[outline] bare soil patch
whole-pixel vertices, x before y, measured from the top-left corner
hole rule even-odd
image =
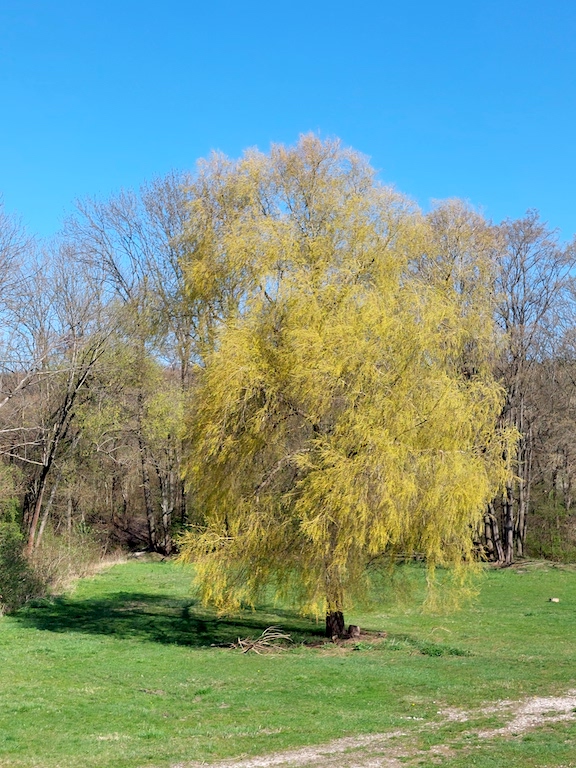
[[[502,700],[477,710],[466,711],[454,708],[439,709],[440,720],[423,724],[415,731],[398,731],[341,738],[322,745],[284,751],[252,758],[224,761],[212,764],[212,768],[337,768],[401,768],[424,754],[414,743],[414,734],[426,730],[437,729],[452,722],[467,722],[496,714],[509,719],[504,726],[490,729],[470,728],[465,734],[482,739],[516,736],[534,728],[556,722],[576,720],[576,690],[572,690],[561,696],[535,697],[521,701]],[[437,755],[440,762],[443,757],[449,758],[454,752],[448,743],[430,748],[425,754]],[[207,763],[188,762],[175,764],[171,768],[199,768]]]

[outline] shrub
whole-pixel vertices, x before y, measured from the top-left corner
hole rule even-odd
[[[562,500],[544,492],[542,488],[537,487],[534,491],[533,496],[534,507],[530,514],[530,519],[527,535],[527,551],[529,556],[567,563],[576,561],[576,517],[573,510],[567,509]]]
[[[17,523],[11,520],[0,522],[0,613],[9,613],[15,611],[30,599],[41,596],[45,591],[45,587],[41,579],[33,570],[23,554],[23,536]]]
[[[101,545],[93,534],[82,526],[78,527],[65,535],[58,535],[49,528],[45,530],[40,546],[34,552],[31,559],[31,563],[35,573],[40,580],[49,585],[52,592],[60,592],[67,588],[73,580],[91,574],[96,566],[102,561],[102,549]]]

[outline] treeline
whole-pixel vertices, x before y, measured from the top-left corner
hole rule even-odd
[[[178,534],[190,523],[202,521],[202,511],[186,484],[183,462],[188,452],[185,415],[194,404],[207,355],[217,347],[221,324],[239,311],[250,262],[217,234],[226,216],[242,218],[253,189],[229,159],[215,154],[191,174],[170,174],[135,191],[125,191],[109,199],[80,201],[55,242],[45,243],[28,236],[15,220],[3,212],[0,218],[0,316],[2,320],[0,384],[1,519],[21,528],[26,555],[32,559],[47,537],[64,541],[90,534],[106,551],[119,546],[171,554]],[[462,305],[478,300],[474,286],[484,286],[483,299],[498,330],[498,345],[488,364],[506,392],[499,422],[518,430],[517,454],[505,457],[511,471],[505,487],[486,509],[483,523],[474,534],[477,548],[489,559],[506,565],[522,555],[569,559],[576,555],[576,516],[573,511],[576,482],[576,447],[574,436],[576,389],[575,245],[562,243],[533,210],[522,218],[495,225],[460,200],[443,201],[425,215],[399,195],[395,203],[411,221],[412,270],[451,283],[460,294]],[[303,137],[298,151],[311,144],[325,157],[342,151],[338,143]],[[461,374],[474,377],[474,350]],[[230,194],[230,169],[236,172],[234,199],[222,199]],[[257,201],[266,217],[265,194]],[[256,154],[245,157],[257,170]],[[262,249],[265,238],[257,239],[253,247]],[[241,247],[250,250],[248,234]]]

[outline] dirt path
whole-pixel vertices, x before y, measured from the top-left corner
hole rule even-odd
[[[219,762],[211,764],[211,768],[337,768],[406,768],[407,760],[419,758],[425,754],[448,758],[454,753],[449,743],[434,747],[423,754],[414,743],[414,736],[426,730],[437,729],[452,722],[466,722],[497,714],[509,721],[501,728],[485,729],[471,727],[466,733],[481,739],[518,735],[530,729],[549,723],[576,719],[576,690],[571,690],[561,697],[536,697],[521,701],[500,701],[493,705],[476,710],[445,709],[438,712],[440,719],[420,726],[416,731],[398,731],[341,738],[322,745],[275,753],[253,758]],[[198,768],[206,763],[189,762],[175,764],[171,768]]]

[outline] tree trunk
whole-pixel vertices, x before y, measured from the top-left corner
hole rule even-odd
[[[488,510],[484,515],[484,530],[483,534],[484,538],[484,556],[489,560],[493,561],[496,559],[495,548],[492,531],[491,516]]]
[[[34,544],[34,550],[40,546],[49,516],[59,484],[61,477],[60,472],[53,484],[48,500],[42,512],[40,523]]]
[[[518,445],[518,481],[517,512],[514,535],[517,555],[521,557],[525,556],[525,547],[527,524],[531,486],[532,436],[532,429],[531,425],[526,426],[524,401],[522,397],[520,407],[520,415],[517,426],[522,435]]]
[[[326,615],[326,637],[332,638],[344,636],[345,631],[344,615],[342,611],[329,611]]]
[[[184,526],[188,522],[187,511],[187,494],[185,481],[181,478],[179,481],[179,498],[180,520],[181,525]]]
[[[512,564],[514,559],[514,499],[512,483],[508,482],[506,486],[506,493],[503,501],[504,513],[503,525],[504,533],[504,563],[508,565]]]
[[[340,566],[330,561],[332,556],[328,556],[324,562],[325,570],[324,575],[326,595],[326,636],[330,638],[340,637],[344,635],[345,630],[343,610],[344,602],[344,592],[342,584],[341,571]],[[330,539],[330,550],[332,554],[335,550],[338,532],[334,521],[329,523],[328,532]]]
[[[490,516],[490,523],[492,540],[494,544],[495,552],[495,562],[500,564],[504,563],[505,558],[498,523],[493,504],[489,504]]]
[[[50,467],[45,465],[42,468],[36,497],[34,503],[34,509],[29,526],[27,542],[25,549],[25,553],[27,557],[30,557],[35,547],[36,532],[40,517],[43,499],[47,481],[48,474]]]
[[[172,551],[172,538],[171,534],[172,520],[172,516],[174,505],[174,490],[173,475],[170,471],[167,477],[164,478],[164,482],[161,482],[161,491],[162,499],[161,501],[162,515],[163,550],[165,555],[170,555]]]
[[[525,511],[523,521],[520,530],[520,534],[524,554],[526,554],[526,540],[528,517],[530,509],[533,472],[533,433],[531,424],[528,431],[528,440],[526,456],[526,467],[525,474],[526,480],[524,501],[525,505]]]
[[[161,497],[161,504],[162,542],[163,554],[170,555],[173,549],[172,534],[172,520],[176,502],[177,485],[175,471],[176,460],[175,455],[168,446],[165,452],[165,461],[163,462],[153,456],[151,457],[156,473],[159,485]]]
[[[501,539],[496,512],[493,503],[489,503],[484,518],[484,528],[485,550],[488,559],[499,564],[503,564],[505,560],[504,551]]]
[[[150,479],[143,441],[140,434],[138,439],[141,464],[142,485],[144,496],[148,533],[149,546],[152,551],[157,551],[158,545],[157,541],[156,524],[151,489]]]
[[[66,439],[71,422],[74,417],[74,410],[79,395],[88,380],[90,374],[97,361],[103,353],[104,345],[97,339],[92,346],[83,351],[80,362],[75,354],[70,364],[71,368],[65,392],[61,403],[51,417],[52,426],[49,439],[43,450],[43,461],[40,471],[38,482],[35,488],[36,493],[33,505],[33,512],[30,519],[27,542],[25,549],[26,556],[30,556],[36,547],[36,538],[44,496],[50,473],[61,443]],[[79,435],[73,444],[75,447]]]
[[[526,507],[525,482],[522,477],[519,482],[518,491],[518,512],[515,523],[515,534],[516,550],[518,557],[524,557],[524,542],[522,534],[525,528],[526,520]]]
[[[141,467],[142,484],[144,497],[148,530],[149,547],[153,551],[157,551],[158,547],[154,509],[152,497],[150,478],[147,460],[147,452],[143,432],[143,425],[144,407],[142,390],[139,390],[137,397],[138,412],[137,415],[137,436]]]

